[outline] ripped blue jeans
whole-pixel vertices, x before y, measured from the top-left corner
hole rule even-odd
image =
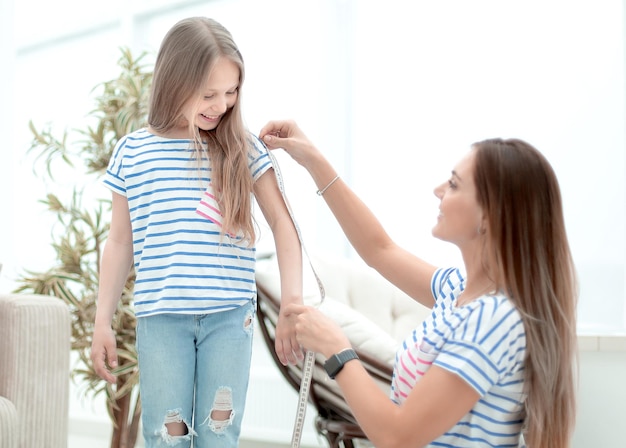
[[[162,314],[137,319],[137,349],[139,361],[143,432],[146,448],[170,447],[190,448],[193,439],[193,448],[237,448],[249,379],[253,334],[254,300],[245,305],[233,310],[201,315]]]

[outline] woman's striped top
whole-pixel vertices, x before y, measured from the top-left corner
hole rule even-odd
[[[457,296],[464,290],[465,280],[459,269],[438,269],[432,279],[431,286],[436,302],[431,314],[405,341],[397,353],[391,392],[392,401],[402,404],[415,385],[433,364],[459,376],[478,392],[480,398],[472,410],[447,432],[430,443],[428,447],[518,447],[524,416],[524,362],[526,346],[525,332],[521,317],[511,301],[503,295],[485,295],[463,306],[456,307]]]

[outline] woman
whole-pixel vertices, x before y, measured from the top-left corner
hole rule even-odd
[[[325,355],[327,371],[337,382],[361,427],[376,447],[402,447],[443,446],[456,447],[507,446],[516,447],[526,442],[529,447],[569,448],[575,417],[574,367],[576,348],[576,277],[565,230],[559,186],[551,166],[537,150],[521,140],[492,139],[473,144],[470,152],[454,167],[450,179],[435,189],[440,212],[432,232],[435,237],[455,244],[462,253],[463,268],[438,268],[404,250],[392,241],[373,214],[340,178],[327,160],[292,121],[269,122],[259,134],[270,149],[283,148],[310,173],[349,240],[365,262],[414,299],[433,309],[431,314],[405,341],[397,353],[389,401],[355,358],[347,338],[336,325],[314,308],[296,304],[285,307],[286,316],[296,317],[297,341],[305,348]]]

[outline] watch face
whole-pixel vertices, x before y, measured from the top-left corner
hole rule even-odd
[[[356,352],[352,349],[346,349],[332,356],[325,362],[324,367],[329,377],[333,380],[338,373],[339,373],[345,364],[347,362],[353,359],[358,359]]]
[[[324,370],[325,368],[326,372],[331,379],[334,379],[335,375],[339,372],[338,371],[340,364],[340,362],[337,356],[338,355],[333,355],[326,361],[324,365]]]

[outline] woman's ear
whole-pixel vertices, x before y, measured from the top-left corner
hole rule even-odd
[[[483,216],[479,225],[477,229],[477,233],[478,235],[482,235],[486,234],[488,227],[488,223],[486,217],[487,216]]]

